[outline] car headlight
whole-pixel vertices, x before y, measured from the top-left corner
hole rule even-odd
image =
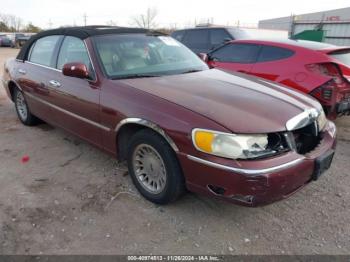
[[[210,154],[222,157],[234,159],[248,159],[261,157],[273,155],[277,152],[269,147],[269,139],[267,134],[256,134],[252,135],[244,134],[245,135],[237,134],[233,134],[214,131],[203,129],[194,129],[192,132],[192,137],[193,143],[197,150]]]
[[[320,131],[322,131],[326,125],[328,120],[327,119],[325,114],[323,110],[322,110],[319,115],[317,119],[317,123]]]

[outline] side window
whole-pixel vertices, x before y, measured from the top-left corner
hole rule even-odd
[[[227,33],[227,31],[223,29],[213,29],[211,30],[210,31],[210,40],[211,48],[214,48],[219,46],[225,43],[225,41],[229,40],[230,39],[231,41],[232,37]]]
[[[201,49],[205,49],[208,48],[208,41],[209,31],[205,29],[200,29],[196,30],[190,30],[188,31],[184,40],[184,43],[191,48]]]
[[[259,56],[258,58],[258,62],[264,62],[277,60],[284,59],[290,57],[294,55],[294,52],[291,50],[283,48],[271,46],[263,46]]]
[[[88,52],[84,43],[81,39],[75,37],[67,36],[64,39],[64,40],[60,49],[60,50],[57,63],[57,69],[62,69],[64,65],[64,64],[69,63],[76,62],[85,64],[91,73],[92,71],[92,66],[89,57]]]
[[[174,34],[170,35],[177,40],[181,42],[183,39],[186,31],[177,31],[175,32],[172,33]]]
[[[31,62],[46,66],[53,67],[52,63],[53,59],[53,55],[58,41],[61,37],[57,35],[53,36],[49,36],[45,37],[39,39],[34,43],[30,52],[30,56],[28,60]]]
[[[215,51],[211,54],[211,58],[217,61],[221,62],[242,63],[255,63],[260,49],[260,45],[250,44],[228,44]]]

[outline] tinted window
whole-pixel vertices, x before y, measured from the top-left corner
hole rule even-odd
[[[186,35],[184,42],[185,44],[191,48],[204,49],[208,47],[208,30],[201,29],[199,30],[189,30]]]
[[[62,44],[58,58],[57,67],[58,69],[62,69],[64,65],[64,64],[69,63],[76,62],[85,64],[90,71],[92,67],[91,64],[87,50],[84,43],[81,39],[75,37],[67,36],[64,40]]]
[[[228,44],[217,50],[211,54],[211,58],[216,60],[220,62],[243,63],[254,63],[256,60],[260,47],[259,45],[249,44]]]
[[[228,34],[226,30],[222,29],[213,29],[211,30],[210,31],[210,38],[211,48],[216,47],[223,44],[225,41],[230,40],[233,38]]]
[[[31,62],[47,66],[52,66],[52,59],[56,45],[60,37],[61,36],[48,36],[37,40],[32,48],[29,60]]]
[[[278,60],[287,58],[292,56],[295,53],[291,50],[287,49],[278,47],[270,46],[263,46],[260,54],[258,60],[258,62],[264,62]]]
[[[185,31],[175,31],[177,32],[173,32],[171,36],[177,40],[180,41],[182,41],[185,34]]]

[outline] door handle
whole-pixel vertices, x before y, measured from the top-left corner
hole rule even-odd
[[[26,74],[26,70],[22,69],[18,69],[18,73],[25,75]]]
[[[50,86],[57,88],[61,86],[61,83],[55,80],[50,80],[49,83]]]

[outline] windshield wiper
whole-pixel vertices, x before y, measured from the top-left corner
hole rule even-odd
[[[143,74],[131,74],[129,75],[125,75],[113,77],[112,80],[128,79],[141,78],[159,77],[161,76],[159,75]]]
[[[185,71],[180,74],[185,74],[199,72],[204,70],[192,69],[191,70]]]

